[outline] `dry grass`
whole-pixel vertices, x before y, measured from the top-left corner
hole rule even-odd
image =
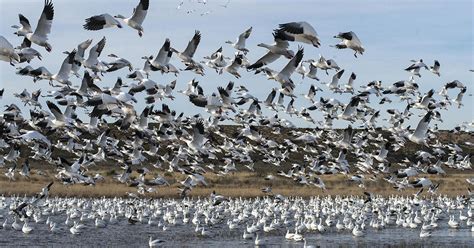
[[[327,190],[323,191],[313,186],[303,186],[289,180],[281,178],[277,178],[271,181],[264,180],[264,177],[256,174],[245,172],[240,172],[232,175],[224,176],[218,176],[214,174],[206,175],[208,186],[200,186],[193,189],[189,195],[194,197],[201,196],[207,196],[214,190],[220,194],[231,197],[251,197],[264,196],[260,189],[263,187],[272,186],[274,194],[277,194],[307,197],[319,195],[361,195],[365,191],[369,191],[377,194],[386,195],[391,195],[395,194],[404,195],[409,195],[415,193],[418,189],[408,189],[404,191],[398,191],[394,189],[387,183],[381,180],[377,182],[366,182],[367,188],[365,189],[358,187],[355,183],[348,181],[347,177],[340,175],[324,175],[320,177],[326,184]],[[50,195],[55,196],[100,197],[106,197],[125,196],[127,192],[131,192],[136,193],[136,189],[120,183],[111,176],[106,176],[105,181],[98,183],[94,186],[74,185],[64,185],[56,181],[51,190]],[[33,195],[37,193],[54,177],[48,174],[44,176],[34,175],[29,179],[18,179],[9,183],[4,177],[0,178],[0,194],[7,195]],[[471,176],[470,174],[452,174],[446,177],[432,176],[428,176],[435,182],[441,183],[438,193],[454,196],[455,195],[466,194],[467,189],[465,179]],[[178,190],[179,180],[185,179],[183,175],[177,174],[171,175],[167,173],[167,177],[172,185],[164,187],[156,187],[156,192],[152,193],[147,193],[145,197],[178,197]],[[107,174],[102,172],[103,175]]]

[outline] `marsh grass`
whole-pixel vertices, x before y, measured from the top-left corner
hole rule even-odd
[[[321,195],[361,195],[365,191],[383,195],[410,195],[416,193],[419,189],[407,189],[403,191],[398,191],[389,184],[380,180],[376,182],[366,181],[366,188],[360,188],[356,183],[350,182],[346,176],[342,175],[323,175],[319,177],[325,182],[327,190],[325,191],[313,186],[304,186],[290,180],[277,177],[269,182],[262,177],[249,172],[240,172],[225,176],[218,176],[214,174],[205,175],[209,186],[199,186],[195,188],[190,192],[189,196],[198,197],[208,197],[214,190],[220,194],[231,197],[253,197],[262,196],[266,195],[260,191],[262,187],[272,186],[274,194],[281,194],[285,196],[298,196],[307,197]],[[50,192],[51,196],[58,196],[65,197],[69,196],[86,197],[105,197],[126,196],[127,192],[137,193],[136,188],[128,186],[119,182],[111,176],[105,176],[105,180],[96,184],[95,186],[75,185],[64,185],[56,180]],[[38,175],[33,175],[28,179],[17,177],[16,181],[8,181],[2,176],[0,182],[0,194],[5,195],[33,195],[39,192],[44,186],[50,182],[53,175],[49,171],[49,175],[42,176]],[[452,174],[444,177],[425,175],[434,181],[441,183],[438,193],[452,196],[466,194],[467,190],[465,179],[471,176],[471,174]],[[155,187],[157,192],[147,193],[143,196],[154,198],[165,197],[178,197],[178,191],[179,181],[184,179],[186,176],[176,173],[169,173],[166,177],[172,185],[168,186],[163,186]],[[430,194],[422,193],[426,196]]]

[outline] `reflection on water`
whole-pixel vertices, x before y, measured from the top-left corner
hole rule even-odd
[[[164,223],[162,216],[157,216],[151,225],[148,224],[148,218],[143,218],[142,222],[133,225],[128,223],[127,217],[119,216],[116,224],[110,224],[107,217],[107,228],[95,228],[95,217],[85,217],[82,222],[86,226],[80,235],[74,235],[70,233],[69,228],[65,223],[66,219],[64,212],[50,215],[50,220],[58,224],[63,229],[57,233],[52,233],[45,223],[47,217],[43,215],[43,220],[38,223],[32,220],[29,224],[35,229],[29,234],[25,234],[12,228],[13,217],[8,213],[8,207],[0,210],[0,226],[8,218],[6,228],[0,229],[0,247],[9,247],[26,246],[33,247],[37,246],[60,247],[82,246],[93,247],[103,246],[112,247],[147,247],[149,237],[165,240],[164,247],[254,247],[254,239],[243,240],[242,235],[247,223],[241,223],[235,230],[229,230],[224,217],[216,225],[207,225],[205,229],[210,231],[209,237],[202,237],[196,233],[195,227],[190,220],[188,224],[183,224],[182,218],[176,221],[175,225],[166,224],[168,228],[165,232],[159,224]],[[389,246],[404,247],[474,247],[474,233],[465,223],[458,229],[448,229],[448,218],[444,217],[438,221],[439,227],[432,231],[432,237],[423,239],[419,237],[421,225],[415,229],[397,227],[392,225],[380,230],[366,227],[366,235],[362,237],[354,237],[349,230],[338,232],[333,224],[327,231],[321,234],[317,232],[303,233],[309,245],[324,247],[351,247],[355,246],[364,247],[385,247]],[[286,227],[281,227],[275,231],[269,233],[259,232],[259,237],[265,240],[266,247],[303,247],[303,242],[285,241]],[[294,228],[294,222],[289,225]]]

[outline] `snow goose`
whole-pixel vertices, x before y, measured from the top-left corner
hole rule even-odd
[[[28,234],[34,229],[28,224],[28,220],[26,219],[23,226],[22,225],[22,229],[21,229],[23,233]]]
[[[51,0],[45,0],[43,10],[38,22],[37,27],[33,33],[31,27],[27,18],[20,14],[19,16],[22,27],[17,30],[16,34],[20,36],[24,36],[33,43],[43,47],[50,53],[53,47],[48,43],[48,35],[51,31],[52,22],[54,15],[54,8],[53,4]]]
[[[105,46],[106,42],[106,40],[105,35],[97,44],[90,49],[88,58],[83,62],[83,66],[92,70],[95,72],[102,71],[103,69],[101,65],[101,63],[98,58],[100,55]]]
[[[292,22],[279,25],[278,31],[282,31],[284,35],[284,39],[290,41],[296,41],[311,44],[316,47],[320,47],[320,41],[317,33],[313,27],[307,22],[303,21],[304,22]]]
[[[330,83],[326,83],[326,84],[329,88],[331,91],[338,92],[340,91],[338,83],[343,74],[345,70],[343,69],[338,71],[333,75],[332,80]]]
[[[123,68],[128,67],[130,72],[133,70],[132,64],[127,60],[123,58],[121,58],[114,54],[109,54],[108,57],[116,58],[115,59],[115,60],[106,64],[108,64],[109,68],[105,71],[110,72],[122,69]]]
[[[193,61],[193,57],[199,44],[201,40],[201,34],[197,29],[192,39],[189,42],[186,48],[182,53],[178,51],[172,47],[170,47],[171,51],[175,52],[180,59],[186,64],[191,63],[196,63]]]
[[[438,60],[434,60],[434,65],[432,66],[430,66],[429,70],[433,73],[439,77],[440,75],[439,68],[440,70],[440,64]]]
[[[25,62],[31,63],[29,62],[35,58],[39,58],[37,59],[42,60],[42,57],[40,53],[36,50],[32,48],[31,47],[31,41],[26,38],[25,37],[21,45],[17,48],[18,50],[18,54],[20,57],[20,63]]]
[[[239,78],[242,76],[238,73],[238,69],[241,67],[242,63],[242,55],[239,54],[235,56],[235,57],[231,64],[226,66],[219,71],[219,74],[222,74],[224,70],[225,71],[233,75],[237,78]]]
[[[338,116],[338,118],[343,120],[352,121],[356,114],[357,110],[357,106],[359,105],[360,99],[358,96],[353,96],[355,97],[352,97],[349,103],[345,108],[342,114]]]
[[[75,61],[74,58],[75,58],[76,50],[73,50],[73,51],[69,53],[67,57],[64,60],[58,73],[55,74],[51,76],[50,80],[50,84],[52,83],[51,81],[54,80],[61,84],[63,84],[70,85],[71,83],[69,79],[70,72]]]
[[[80,74],[78,73],[81,66],[85,59],[84,58],[85,50],[91,45],[92,41],[92,39],[89,39],[85,41],[78,44],[76,51],[75,62],[72,67],[71,72],[72,73],[77,77],[79,78],[80,76]]]
[[[256,235],[254,244],[257,246],[264,246],[266,244],[266,240],[262,239],[260,239],[258,233],[256,234],[258,235]]]
[[[317,72],[317,67],[312,64],[314,63],[309,63],[309,71],[305,72],[306,73],[302,76],[305,77],[310,78],[315,80],[318,81],[319,81],[319,78],[316,76]]]
[[[164,43],[160,49],[156,57],[151,56],[149,57],[145,57],[150,63],[150,69],[153,71],[161,70],[159,71],[165,72],[167,71],[166,62],[169,53],[172,52],[170,48],[170,41],[167,37]]]
[[[269,45],[264,43],[260,43],[256,46],[267,48],[269,51],[263,56],[259,59],[253,64],[248,66],[247,69],[250,70],[259,68],[263,66],[271,63],[278,59],[282,55],[289,59],[290,59],[294,56],[294,52],[288,49],[289,46],[288,41],[284,40],[284,35],[282,31],[274,31],[273,35],[275,43],[273,45]]]
[[[21,59],[19,55],[15,50],[13,46],[7,39],[2,36],[0,36],[0,60],[6,61],[10,63],[13,67],[14,65],[14,63],[19,63]]]
[[[33,32],[30,24],[29,21],[24,15],[20,14],[19,15],[19,21],[21,25],[22,26],[14,25],[10,26],[15,29],[16,27],[17,31],[13,33],[18,36],[26,36],[26,34],[31,33]]]
[[[304,51],[304,50],[301,46],[295,56],[291,59],[283,69],[279,72],[274,71],[268,68],[264,68],[263,71],[265,71],[269,79],[273,79],[278,82],[282,84],[282,86],[287,84],[294,85],[294,84],[290,77],[296,69],[300,63],[303,57]]]
[[[65,115],[63,114],[56,104],[55,104],[50,101],[46,101],[47,105],[54,117],[51,121],[51,127],[55,128],[58,127],[62,127],[68,124],[68,120],[67,120]]]
[[[410,72],[414,75],[420,77],[421,77],[421,74],[419,72],[421,68],[425,68],[425,69],[429,70],[428,66],[427,65],[423,63],[423,59],[421,59],[417,61],[413,60],[410,61],[414,63],[414,64],[411,65],[404,70]]]
[[[430,122],[433,115],[433,111],[428,111],[425,115],[420,121],[417,126],[413,134],[409,134],[408,136],[409,140],[417,144],[421,144],[427,146],[427,139],[426,139],[429,126],[429,122]]]
[[[132,16],[128,18],[126,18],[123,16],[119,14],[119,15],[114,16],[115,18],[122,19],[126,24],[132,28],[137,30],[140,37],[142,37],[144,31],[142,25],[143,22],[146,16],[149,6],[149,0],[140,0],[140,1],[136,8],[134,8],[134,11]]]
[[[456,98],[454,101],[454,102],[457,106],[459,108],[464,105],[463,104],[462,101],[463,97],[467,90],[467,87],[464,87],[463,89],[462,87]]]
[[[338,38],[342,40],[341,43],[338,44],[333,47],[335,47],[339,49],[342,49],[349,48],[355,51],[354,56],[357,57],[357,53],[361,54],[362,55],[365,50],[363,47],[361,42],[355,33],[351,31],[347,32],[341,32],[333,38]]]
[[[251,27],[239,35],[236,42],[234,43],[231,41],[227,41],[224,43],[230,44],[236,49],[244,53],[245,54],[247,54],[249,51],[245,46],[246,39],[248,39],[252,31],[252,27]]]
[[[93,31],[100,30],[106,28],[115,27],[122,28],[122,26],[119,21],[115,19],[112,15],[106,13],[104,14],[96,15],[88,18],[85,20],[86,22],[83,26],[84,29]]]

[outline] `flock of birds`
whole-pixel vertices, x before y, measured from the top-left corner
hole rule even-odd
[[[139,195],[156,191],[156,186],[169,185],[168,181],[155,171],[164,170],[183,174],[187,177],[180,182],[179,191],[183,199],[194,187],[207,185],[205,173],[228,175],[237,171],[238,165],[253,172],[256,161],[274,166],[292,163],[290,171],[280,171],[278,175],[295,181],[299,184],[314,186],[325,190],[326,186],[319,175],[343,174],[362,188],[366,181],[386,181],[398,189],[419,188],[435,195],[440,185],[431,181],[425,174],[445,175],[445,169],[471,170],[471,155],[462,149],[474,146],[471,142],[442,144],[438,138],[439,131],[435,122],[443,122],[440,111],[454,107],[461,108],[467,87],[458,80],[449,81],[438,91],[420,92],[416,79],[426,70],[440,77],[441,65],[436,59],[430,68],[420,58],[404,69],[410,74],[408,79],[389,84],[373,81],[354,87],[358,76],[353,71],[344,85],[339,82],[346,72],[334,60],[323,57],[303,60],[304,48],[300,45],[295,53],[289,46],[292,42],[321,47],[321,41],[313,26],[307,22],[292,22],[281,24],[273,31],[273,44],[261,43],[257,45],[266,49],[266,53],[253,63],[246,58],[251,51],[245,44],[253,32],[252,26],[239,35],[235,41],[224,42],[237,50],[232,57],[225,56],[222,47],[200,60],[194,56],[201,40],[201,34],[197,29],[184,50],[175,49],[167,38],[156,56],[143,55],[144,66],[138,69],[126,59],[114,54],[109,54],[110,61],[102,60],[101,56],[107,44],[106,36],[95,44],[90,40],[79,43],[76,48],[66,52],[58,73],[52,73],[43,66],[35,68],[28,64],[44,57],[36,45],[51,53],[53,46],[48,41],[54,17],[54,7],[51,0],[46,0],[35,31],[26,17],[19,13],[20,26],[14,25],[16,35],[23,38],[21,46],[15,47],[4,37],[0,35],[0,59],[16,67],[16,74],[31,78],[33,82],[48,81],[52,89],[45,92],[39,89],[30,93],[27,89],[14,94],[29,111],[29,117],[24,115],[24,110],[14,103],[7,104],[0,119],[0,167],[10,166],[4,174],[10,181],[17,180],[16,172],[27,179],[31,176],[30,164],[32,160],[51,165],[56,172],[56,180],[64,184],[79,184],[94,185],[105,178],[100,174],[90,175],[95,165],[107,162],[118,164],[123,172],[116,176],[117,181],[137,188]],[[287,205],[302,206],[293,208],[298,234],[315,226],[319,229],[318,220],[324,219],[328,228],[336,221],[355,235],[362,233],[371,208],[380,209],[369,224],[383,227],[394,216],[404,224],[436,223],[445,203],[460,207],[460,201],[444,200],[432,201],[420,209],[403,209],[394,207],[393,201],[411,203],[410,199],[397,197],[372,201],[372,206],[361,205],[358,198],[318,199],[316,205],[297,199],[289,200],[265,187],[262,191],[274,196],[273,200]],[[157,217],[154,207],[161,208],[164,201],[158,200],[149,206],[142,200],[74,200],[75,210],[66,210],[64,199],[45,197],[50,186],[39,196],[18,207],[16,199],[10,206],[25,222],[22,228],[28,230],[28,220],[34,215],[19,212],[31,208],[37,216],[54,212],[91,216],[98,221],[119,216],[131,217],[127,204],[134,201],[134,218]],[[213,195],[212,202],[198,201],[194,211],[196,220],[206,215],[206,223],[214,219],[221,221],[239,210],[252,212],[251,205],[262,211],[253,215],[253,230],[265,229],[269,223],[284,221],[290,212],[266,198],[250,202]],[[216,91],[205,93],[197,79],[191,80],[184,89],[175,91],[178,79],[164,85],[153,80],[157,73],[174,75],[178,78],[182,72],[204,76],[207,69],[218,74],[229,73],[239,80],[242,72],[254,73],[276,82],[266,98],[260,100],[245,86],[230,82]],[[123,24],[137,31],[141,38],[144,34],[143,24],[149,8],[150,0],[140,0],[129,19],[122,15],[100,14],[85,19],[84,29],[98,32],[105,28],[122,28]],[[189,100],[189,104],[205,110],[210,116],[194,115],[186,116],[171,109],[169,105],[162,103],[160,109],[154,105],[164,100],[174,100],[177,93],[185,95]],[[334,35],[340,41],[334,48],[351,50],[356,58],[364,54],[365,48],[355,32],[349,31]],[[307,94],[295,94],[294,76],[313,82],[319,81],[317,73],[322,70],[327,75],[333,72],[332,80],[320,85],[310,84]],[[414,160],[402,158],[395,162],[389,156],[411,143],[421,146]],[[119,77],[113,87],[102,87],[100,82],[104,74],[126,71],[125,77],[130,83]],[[194,205],[176,201],[173,210],[167,209],[167,220],[176,219]],[[282,113],[313,125],[316,129],[296,129],[292,121],[281,117]],[[384,114],[376,107],[396,100],[406,103],[403,109],[390,108]],[[322,91],[351,97],[344,103],[336,98],[315,97]],[[451,132],[468,132],[474,125],[472,121],[458,124]],[[223,132],[222,123],[232,123],[238,127],[237,133]],[[343,121],[348,125],[342,132],[333,128],[333,120]],[[288,61],[281,70],[270,69],[271,63],[278,61]],[[295,108],[295,101],[300,99],[310,106],[299,109]],[[335,215],[352,212],[352,216],[337,221]],[[291,157],[298,153],[305,154],[301,162]],[[81,109],[90,117],[87,121],[76,111]],[[413,131],[406,122],[419,121]],[[287,138],[277,139],[285,130],[289,130]],[[74,77],[82,80],[78,87],[73,84]],[[176,66],[170,62],[179,60],[184,67]],[[81,232],[75,223],[70,232]],[[377,125],[385,114],[385,126]],[[141,110],[136,109],[142,101],[147,105]],[[103,211],[113,205],[115,213]],[[313,118],[312,113],[323,115],[322,119]],[[474,178],[468,178],[466,183],[474,185]],[[235,219],[227,219],[227,224],[235,224]],[[138,178],[131,177],[133,170],[139,174]],[[261,108],[267,108],[270,114],[266,116]],[[388,132],[384,135],[380,132],[381,127]],[[456,96],[451,98],[451,91],[456,91]],[[246,220],[251,217],[240,212]],[[58,151],[68,156],[58,155]]]
[[[264,236],[282,235],[289,242],[302,242],[305,247],[317,247],[307,243],[307,238],[315,234],[348,234],[358,238],[385,229],[402,228],[411,232],[418,231],[420,238],[425,239],[446,228],[452,229],[469,228],[474,232],[472,200],[466,197],[455,197],[437,196],[424,199],[416,195],[412,197],[402,196],[393,196],[386,198],[369,194],[364,197],[357,196],[313,197],[307,200],[298,197],[258,198],[251,199],[227,198],[221,195],[213,194],[209,198],[176,200],[171,199],[105,198],[88,199],[84,198],[59,198],[46,197],[51,183],[33,200],[39,204],[25,204],[32,199],[26,197],[0,198],[0,214],[6,210],[11,213],[11,218],[6,217],[0,227],[0,232],[19,231],[28,234],[38,228],[57,235],[68,233],[75,235],[90,232],[94,229],[128,225],[136,227],[142,226],[154,235],[149,236],[148,245],[152,247],[159,246],[167,240],[152,238],[157,235],[169,237],[169,233],[193,233],[196,238],[207,238],[218,237],[225,233],[231,233],[240,237],[244,240],[252,240],[256,246],[278,244]],[[172,236],[172,242],[179,242],[183,235]],[[187,234],[186,241],[190,238]]]

